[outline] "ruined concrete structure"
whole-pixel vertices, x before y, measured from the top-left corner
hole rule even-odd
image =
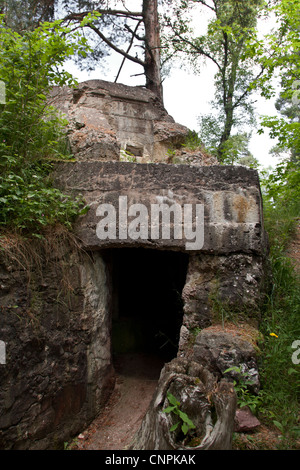
[[[240,340],[231,341],[229,334],[209,329],[212,325],[224,323],[225,313],[227,320],[238,319],[243,325],[257,322],[265,287],[266,237],[263,226],[262,200],[257,172],[243,167],[230,167],[215,165],[215,160],[200,153],[180,150],[189,130],[175,123],[149,91],[93,80],[79,85],[77,90],[55,89],[52,98],[70,121],[68,135],[76,161],[58,165],[54,176],[57,185],[69,194],[82,195],[90,210],[76,222],[75,231],[79,246],[76,250],[68,238],[55,237],[56,243],[42,248],[37,264],[32,259],[29,278],[27,266],[9,251],[2,255],[0,272],[2,319],[0,339],[7,343],[7,362],[0,366],[1,383],[0,398],[0,447],[25,449],[52,448],[83,429],[98,413],[112,389],[114,381],[113,352],[144,349],[157,352],[160,348],[158,333],[168,335],[171,347],[165,351],[166,362],[175,357],[183,362],[173,368],[186,378],[189,363],[194,365],[192,375],[203,381],[203,390],[220,379],[215,403],[220,401],[220,389],[228,394],[231,412],[225,418],[222,406],[216,426],[220,431],[218,439],[211,437],[208,445],[198,448],[229,448],[234,405],[232,388],[222,380],[225,368],[235,365],[250,373],[259,388],[254,347],[243,338],[242,329],[237,333]],[[162,204],[183,213],[186,205],[203,207],[203,245],[188,247],[187,233],[196,233],[195,217],[190,232],[182,230],[180,237],[174,233],[175,219],[170,218],[170,237],[153,237],[151,230],[151,207]],[[141,431],[141,442],[135,441],[135,448],[145,448],[145,436],[149,436],[149,426],[157,426],[165,398],[160,394],[161,401],[152,406]],[[98,208],[116,208],[112,237],[100,237],[97,228],[106,214]],[[167,164],[169,148],[178,150],[186,164]],[[164,436],[161,448],[172,449],[174,445]],[[126,216],[120,217],[120,198],[126,205]],[[207,423],[208,402],[202,410],[207,410],[198,422]],[[136,220],[142,209],[148,214],[148,218]],[[162,378],[164,385],[170,380],[170,368],[166,368],[167,379]],[[131,233],[128,227],[134,220],[136,225]]]
[[[202,165],[216,163],[215,159],[197,152],[186,152],[182,147],[188,134],[188,128],[175,122],[173,118],[168,114],[154,94],[148,90],[143,88],[118,85],[100,80],[91,80],[80,84],[75,90],[67,87],[54,89],[51,96],[51,103],[63,112],[69,121],[68,132],[72,152],[78,161],[115,161],[124,160],[142,163],[165,161],[176,155],[177,159]]]
[[[160,161],[164,159],[171,143],[181,144],[188,130],[183,126],[174,122],[153,93],[146,89],[115,84],[98,80],[91,80],[80,84],[77,89],[63,88],[55,88],[52,94],[53,104],[66,114],[70,123],[69,134],[72,150],[77,160],[118,161],[123,157],[131,156],[136,158],[138,162],[149,161]]]

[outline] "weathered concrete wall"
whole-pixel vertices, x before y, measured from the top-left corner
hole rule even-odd
[[[63,442],[78,433],[96,416],[108,397],[114,385],[114,377],[111,358],[110,331],[110,319],[108,315],[108,302],[107,275],[101,255],[95,253],[93,259],[77,251],[74,246],[64,242],[59,242],[59,251],[56,243],[49,252],[45,246],[31,248],[15,239],[15,244],[11,242],[10,249],[1,251],[0,268],[0,303],[1,307],[0,336],[6,345],[6,363],[0,365],[0,449],[50,449],[61,448]]]
[[[55,182],[65,191],[82,194],[90,208],[88,214],[81,218],[75,230],[85,246],[91,249],[118,246],[137,246],[168,249],[184,249],[187,239],[182,230],[182,239],[176,239],[172,235],[170,240],[160,238],[156,240],[151,237],[151,204],[166,204],[171,207],[175,202],[182,207],[186,204],[204,205],[204,245],[201,249],[202,253],[224,254],[240,252],[261,255],[265,253],[266,243],[263,225],[262,203],[258,176],[256,171],[242,167],[213,166],[198,168],[185,165],[151,164],[136,164],[120,162],[79,162],[59,165]],[[133,240],[128,236],[126,240],[115,239],[99,240],[96,231],[100,217],[95,214],[100,204],[112,204],[119,211],[119,196],[126,196],[128,209],[133,203],[146,205],[149,216],[148,223],[149,238]],[[117,217],[117,233],[119,230],[119,218]]]
[[[257,172],[243,167],[215,166],[198,168],[184,165],[150,164],[137,164],[118,162],[80,162],[72,164],[59,165],[56,181],[66,191],[82,194],[90,208],[89,212],[78,221],[76,232],[84,247],[93,250],[117,247],[137,247],[186,251],[187,239],[182,229],[182,239],[174,239],[171,225],[170,239],[151,239],[151,204],[166,203],[170,208],[175,202],[181,207],[188,203],[194,206],[200,204],[204,206],[204,243],[201,249],[187,251],[191,255],[186,282],[183,292],[185,314],[181,331],[180,351],[184,355],[193,331],[198,328],[205,328],[211,324],[215,313],[216,306],[221,304],[234,312],[240,312],[246,318],[257,316],[264,295],[265,269],[265,262],[268,249],[266,236],[263,226],[262,200]],[[128,209],[132,204],[144,204],[149,214],[147,236],[135,239],[130,237],[129,232],[126,239],[118,239],[120,229],[118,208],[120,196],[126,196]],[[100,239],[97,235],[97,224],[104,218],[97,215],[97,210],[100,204],[110,204],[117,209],[116,226],[116,239]],[[129,224],[134,217],[128,217]]]
[[[184,165],[83,162],[59,164],[55,179],[65,191],[83,194],[91,210],[77,222],[76,232],[85,251],[78,250],[62,238],[58,246],[44,248],[34,257],[27,246],[22,256],[22,247],[18,243],[2,253],[0,276],[0,299],[1,311],[0,337],[7,345],[7,363],[0,365],[0,448],[33,449],[53,448],[84,428],[97,414],[105,402],[114,382],[111,352],[111,301],[109,264],[105,256],[105,248],[129,246],[165,250],[186,251],[184,239],[150,239],[100,240],[95,233],[99,218],[96,214],[97,207],[103,203],[117,204],[120,195],[128,197],[128,204],[141,203],[147,207],[156,202],[204,204],[204,244],[201,250],[191,251],[187,277],[183,291],[184,315],[180,333],[179,357],[188,357],[199,328],[206,328],[214,322],[215,302],[229,307],[246,321],[258,311],[264,290],[264,264],[267,246],[263,228],[261,198],[256,171],[243,168],[221,167],[194,168]],[[31,259],[29,267],[24,262]],[[59,233],[54,239],[60,240]]]
[[[68,133],[72,151],[78,160],[99,160],[106,161],[119,160],[125,151],[137,158],[138,161],[160,161],[166,159],[168,148],[172,145],[181,145],[188,132],[187,128],[179,124],[175,123],[173,119],[162,106],[156,96],[147,89],[112,83],[100,80],[89,80],[78,85],[75,89],[54,87],[51,97],[51,102],[64,113],[69,122]]]

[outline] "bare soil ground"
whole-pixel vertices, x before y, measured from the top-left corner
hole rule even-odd
[[[72,448],[79,450],[124,450],[129,446],[135,433],[138,429],[147,410],[153,396],[161,370],[164,364],[162,360],[156,356],[139,353],[140,354],[128,354],[120,356],[115,360],[116,378],[116,385],[114,391],[105,407],[100,414],[85,431],[78,436]]]

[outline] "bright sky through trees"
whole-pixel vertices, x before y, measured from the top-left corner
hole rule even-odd
[[[164,100],[164,105],[171,116],[179,123],[185,125],[192,130],[199,131],[198,118],[200,114],[204,114],[210,112],[210,102],[214,96],[214,75],[216,70],[213,64],[207,61],[201,70],[200,75],[195,75],[187,70],[179,63],[171,68],[169,75],[165,79],[163,84]],[[106,64],[105,68],[101,67],[97,68],[92,72],[81,71],[74,66],[71,61],[68,65],[68,69],[81,81],[93,78],[114,81],[123,58],[119,55],[114,53],[111,56],[105,59]],[[269,154],[269,151],[277,142],[268,138],[268,131],[266,128],[263,135],[256,134],[258,127],[252,130],[252,137],[250,141],[249,149],[256,159],[260,162],[263,167],[273,166],[274,168],[278,161],[275,157]],[[127,60],[119,77],[118,82],[133,86],[144,84],[144,76],[132,77],[141,72],[140,67]],[[262,115],[276,115],[275,102],[276,98],[270,100],[266,100],[257,95],[256,112]],[[268,32],[272,26],[272,21],[259,20],[259,29],[263,35]],[[140,10],[141,0],[130,0],[130,8]],[[195,23],[203,25],[203,21],[208,21],[209,17],[207,13],[201,16],[201,22],[195,17]]]

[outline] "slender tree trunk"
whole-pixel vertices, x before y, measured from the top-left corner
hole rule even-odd
[[[223,131],[217,151],[217,157],[220,162],[222,162],[226,156],[226,150],[225,146],[227,141],[230,137],[233,124],[233,107],[230,105],[225,108],[225,117],[226,115]]]
[[[128,26],[126,27],[132,34],[132,41],[129,46],[127,53],[113,43],[110,39],[106,37],[104,33],[98,25],[94,23],[88,23],[86,26],[95,32],[103,42],[116,52],[120,54],[126,59],[130,60],[143,66],[146,79],[146,87],[154,93],[163,105],[163,94],[161,74],[161,56],[160,52],[161,48],[159,19],[158,12],[158,0],[143,0],[142,5],[142,12],[132,12],[128,10],[118,10],[106,9],[108,10],[97,9],[97,11],[103,15],[110,15],[128,18],[133,17],[138,22],[136,28],[132,32]],[[129,54],[130,49],[134,38],[144,41],[145,55],[145,59],[141,60],[136,56]],[[82,21],[90,11],[79,12],[71,13],[64,18],[65,21],[71,20]],[[140,39],[137,35],[137,27],[142,20],[145,28],[145,38]]]
[[[223,72],[223,105],[225,116],[224,128],[217,151],[218,155],[217,157],[220,162],[222,162],[226,156],[226,150],[225,146],[227,141],[230,137],[234,121],[234,92],[235,88],[237,67],[238,61],[232,64],[230,75],[228,82],[226,79],[226,68],[228,67],[227,56],[227,51],[225,48],[225,62]]]
[[[160,50],[160,33],[157,0],[143,0],[143,11],[145,30],[145,65],[146,87],[152,91],[157,95],[161,102],[163,102],[163,95],[161,75]]]

